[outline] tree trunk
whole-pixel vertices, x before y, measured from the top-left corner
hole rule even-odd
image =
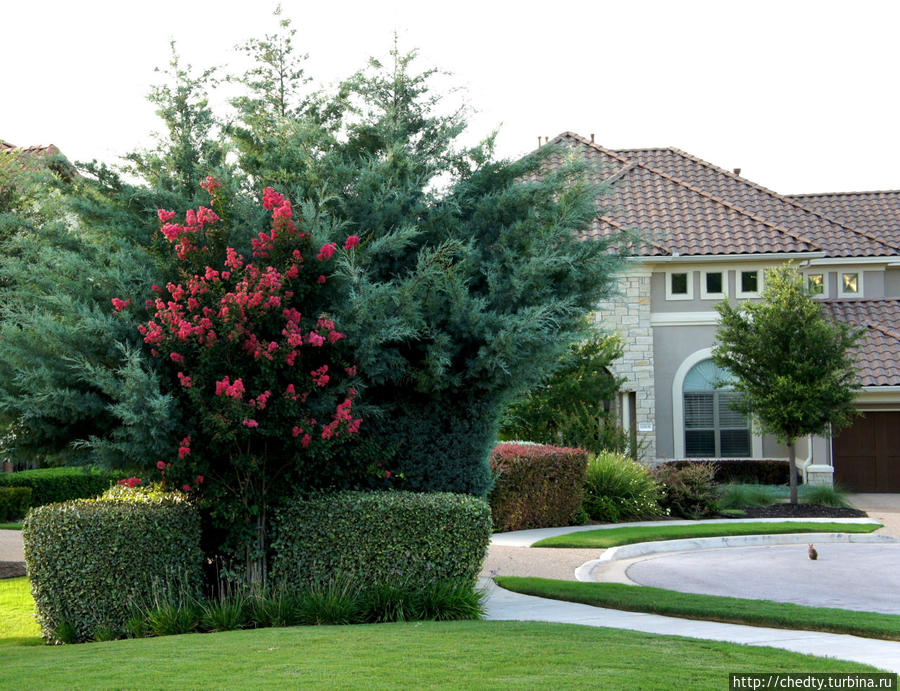
[[[265,515],[263,511],[257,519],[256,532],[256,539],[247,548],[247,582],[252,590],[265,590],[267,578],[267,553]]]
[[[788,444],[789,456],[789,467],[790,497],[790,503],[795,506],[798,502],[797,473],[795,462],[796,451],[795,446],[795,440],[791,439]]]

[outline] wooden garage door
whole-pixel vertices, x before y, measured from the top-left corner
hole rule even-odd
[[[860,492],[900,492],[900,412],[866,412],[863,417],[857,418],[851,427],[843,431],[833,440],[833,451],[835,472],[834,479],[848,490]]]

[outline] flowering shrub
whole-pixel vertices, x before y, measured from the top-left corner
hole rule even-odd
[[[359,430],[362,420],[354,415],[356,367],[342,353],[344,335],[327,313],[328,275],[339,247],[331,242],[316,249],[310,236],[297,227],[290,202],[269,187],[264,192],[263,207],[271,213],[272,227],[251,240],[252,258],[248,260],[232,247],[218,248],[225,213],[217,180],[208,177],[203,186],[210,194],[213,207],[187,211],[184,223],[176,223],[174,211],[158,210],[162,233],[173,247],[182,280],[153,288],[157,296],[145,303],[151,318],[139,328],[144,341],[169,375],[170,387],[181,403],[186,428],[173,458],[152,459],[167,485],[203,495],[220,521],[243,533],[242,550],[250,539],[255,545],[251,567],[263,569],[250,578],[265,577],[265,529],[268,504],[298,486],[327,486],[342,469],[327,466],[342,444]],[[127,301],[113,300],[115,310],[128,308]],[[350,252],[358,240],[351,236],[344,245]]]

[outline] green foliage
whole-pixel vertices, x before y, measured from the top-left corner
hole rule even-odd
[[[585,476],[588,454],[585,450],[532,444],[502,443],[495,446],[491,456],[491,469],[497,478],[489,496],[494,529],[501,532],[515,530],[572,525],[578,516],[583,503]]]
[[[846,492],[842,490],[839,486],[828,486],[804,485],[800,492],[800,501],[805,504],[836,507],[853,508],[847,499]]]
[[[691,519],[696,519],[715,514],[718,510],[716,485],[714,480],[715,470],[712,464],[692,464],[682,468],[665,462],[654,470],[654,478],[662,485],[663,491],[659,504],[673,516]]]
[[[794,264],[767,270],[760,302],[746,301],[737,308],[722,300],[717,307],[721,320],[713,353],[715,364],[731,372],[736,378],[732,386],[743,395],[735,407],[751,415],[763,431],[770,433],[789,446],[791,464],[793,469],[795,439],[803,435],[820,434],[849,425],[856,412],[854,401],[859,385],[852,352],[863,331],[826,318],[819,303],[809,293],[805,278]],[[790,472],[791,502],[797,503],[796,472]]]
[[[470,496],[441,493],[424,494],[395,491],[391,492],[342,492],[295,500],[280,511],[275,523],[275,535],[272,544],[275,555],[271,578],[277,587],[293,590],[310,583],[324,584],[335,579],[349,580],[362,589],[387,583],[399,583],[412,590],[422,589],[435,582],[450,579],[474,579],[480,568],[489,539],[491,526],[489,508],[484,501]]]
[[[27,487],[31,489],[31,506],[37,506],[76,499],[85,499],[95,497],[103,493],[127,474],[121,471],[104,471],[89,467],[60,467],[35,469],[0,475],[0,487]]]
[[[609,406],[614,399],[621,381],[610,374],[607,368],[623,353],[622,340],[617,334],[602,337],[594,335],[586,341],[573,345],[559,358],[554,371],[535,388],[516,400],[506,409],[500,431],[500,438],[504,440],[523,439],[539,443],[556,444],[582,448],[595,453],[605,450],[626,451],[628,443],[627,433],[619,430]]]
[[[0,486],[0,523],[7,521],[17,520],[23,518],[31,504],[32,490],[30,487],[4,487]]]
[[[650,474],[646,467],[626,456],[612,452],[605,452],[590,456],[587,467],[585,486],[584,506],[589,517],[594,520],[608,522],[616,522],[623,520],[649,519],[661,515],[663,512],[659,505],[660,487]]]
[[[737,484],[728,484],[719,487],[719,493],[718,504],[722,509],[770,506],[778,501],[778,488],[771,485]]]
[[[118,486],[97,499],[84,499],[38,507],[28,514],[22,532],[27,566],[39,620],[45,638],[58,638],[62,629],[71,630],[67,638],[89,640],[100,627],[108,627],[118,634],[132,617],[132,608],[151,599],[154,591],[167,587],[179,587],[194,591],[199,587],[201,575],[200,526],[198,511],[183,495],[150,488],[137,490]]]

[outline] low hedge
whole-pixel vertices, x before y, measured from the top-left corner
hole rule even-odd
[[[31,488],[25,487],[0,487],[0,522],[16,520],[23,518],[31,504],[31,496],[32,492]]]
[[[665,465],[681,469],[694,465],[711,465],[714,469],[714,481],[722,485],[733,482],[755,484],[772,484],[777,485],[789,483],[789,462],[785,460],[716,459],[715,461],[701,460],[689,460],[667,461]]]
[[[504,531],[573,525],[580,514],[583,500],[588,453],[581,449],[518,443],[500,443],[495,446],[490,457],[491,468],[497,478],[488,498],[491,507],[494,530]]]
[[[76,499],[96,497],[107,490],[119,480],[128,477],[128,473],[124,471],[103,471],[86,467],[62,467],[58,468],[46,468],[10,473],[0,474],[0,487],[30,487],[32,492],[31,506],[37,506]]]
[[[49,640],[84,641],[98,636],[101,630],[119,636],[137,607],[151,602],[160,588],[177,588],[195,595],[201,584],[203,556],[200,547],[200,518],[195,506],[181,493],[164,492],[156,488],[133,489],[119,486],[111,489],[101,497],[47,505],[33,509],[25,519],[22,531],[26,564],[43,636]]]
[[[490,511],[486,502],[470,495],[443,493],[417,493],[401,491],[371,492],[345,491],[297,499],[279,511],[274,520],[272,579],[274,584],[295,591],[309,585],[348,580],[360,588],[381,587],[392,584],[405,586],[411,590],[424,589],[438,581],[474,579],[481,568],[491,533]]]

